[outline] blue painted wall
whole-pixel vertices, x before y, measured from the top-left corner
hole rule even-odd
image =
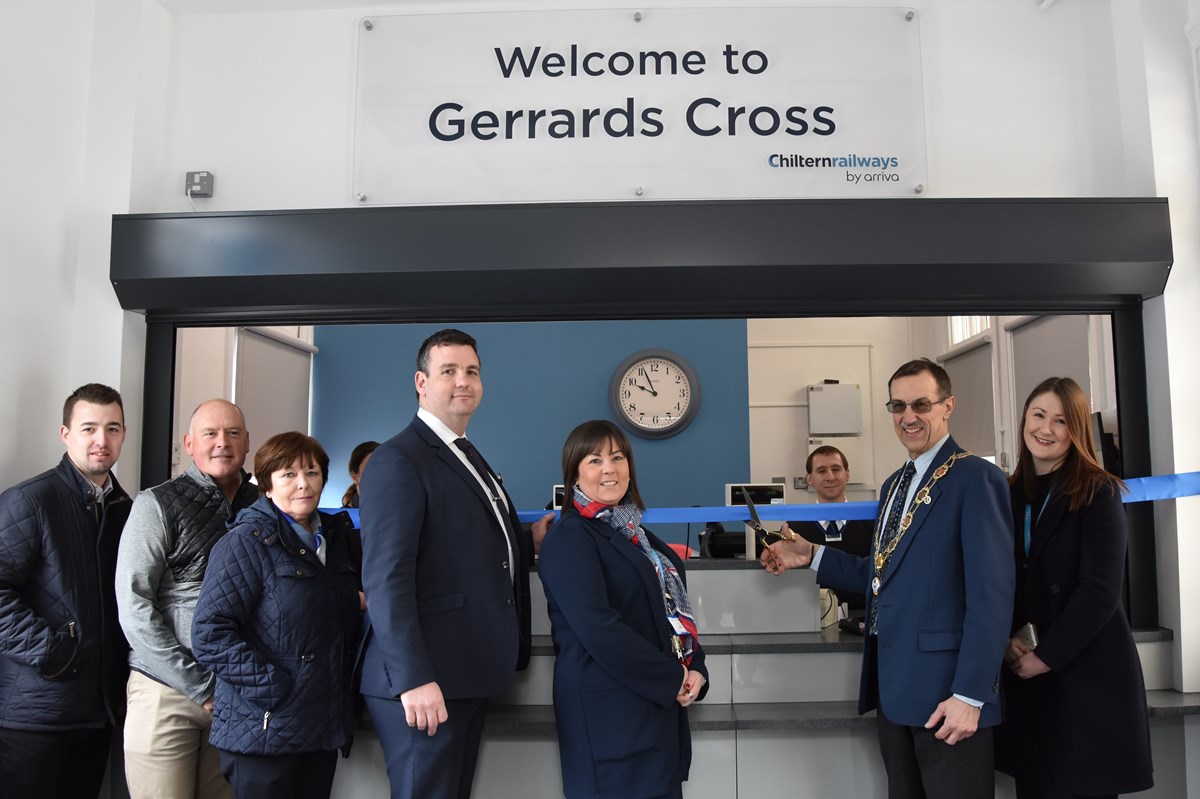
[[[561,448],[567,434],[577,424],[591,418],[613,418],[606,394],[613,371],[626,356],[643,349],[662,347],[682,355],[697,371],[702,387],[702,407],[696,420],[679,435],[659,442],[633,437],[640,489],[648,506],[723,505],[724,484],[747,480],[750,475],[746,327],[745,320],[692,320],[682,321],[496,323],[462,325],[479,343],[485,395],[467,433],[502,477],[519,510],[545,507],[553,484],[561,482]],[[366,325],[362,326],[317,326],[313,339],[320,351],[314,359],[313,433],[331,455],[331,475],[321,505],[336,506],[349,483],[347,464],[351,449],[363,440],[386,441],[410,421],[417,407],[413,383],[416,352],[424,338],[446,325]],[[670,540],[683,541],[685,530],[654,528]]]

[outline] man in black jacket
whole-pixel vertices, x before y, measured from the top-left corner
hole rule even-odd
[[[0,493],[0,784],[6,797],[96,797],[103,779],[113,730],[123,715],[127,646],[117,621],[114,591],[115,564],[119,538],[132,502],[110,471],[119,457],[126,433],[120,394],[107,386],[88,383],[66,398],[60,435],[67,451],[58,466]]]

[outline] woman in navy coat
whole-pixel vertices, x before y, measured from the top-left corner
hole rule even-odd
[[[1017,586],[1012,638],[1006,653],[1006,719],[995,735],[997,768],[1014,776],[1019,799],[1111,796],[1148,789],[1153,783],[1146,697],[1139,659],[1121,600],[1127,547],[1126,519],[1121,500],[1122,482],[1095,462],[1087,397],[1071,378],[1050,378],[1035,388],[1024,406],[1018,466],[1011,479]],[[1021,630],[1029,622],[1036,632],[1036,647]]]
[[[360,618],[359,570],[349,539],[352,527],[348,514],[326,515],[316,510],[328,473],[328,456],[315,440],[296,431],[271,437],[255,454],[255,475],[262,496],[250,507],[242,510],[213,549],[193,619],[193,646],[196,659],[217,675],[210,742],[220,751],[221,769],[239,799],[326,799],[330,795],[339,748],[348,751],[353,729],[354,694],[350,677]]]
[[[563,448],[563,475],[570,492],[561,517],[543,541],[538,570],[547,598],[555,650],[554,697],[565,796],[631,799],[681,797],[692,755],[686,708],[707,692],[707,672],[686,592],[682,561],[665,543],[639,525],[644,506],[637,488],[632,448],[625,434],[609,421],[597,420],[583,423],[571,432]]]

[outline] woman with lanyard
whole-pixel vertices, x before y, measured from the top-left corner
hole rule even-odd
[[[686,707],[706,694],[707,672],[685,586],[683,565],[676,553],[639,524],[644,507],[637,485],[632,449],[626,435],[611,422],[596,419],[577,426],[566,439],[562,457],[563,477],[569,493],[561,517],[543,541],[538,568],[547,599],[555,651],[554,698],[565,797],[680,798],[692,756]]]
[[[995,736],[997,768],[1015,777],[1017,799],[1113,796],[1146,789],[1153,785],[1147,707],[1140,663],[1122,601],[1127,542],[1126,520],[1120,496],[1125,484],[1096,463],[1087,397],[1072,378],[1049,378],[1036,387],[1024,405],[1017,469],[1010,479],[1015,533],[1016,593],[1013,632],[1005,657],[1006,718]]]
[[[353,524],[345,512],[332,516],[316,511],[328,473],[329,457],[315,440],[296,431],[273,436],[256,452],[254,470],[261,497],[251,506],[241,511],[212,551],[193,620],[193,646],[196,659],[217,676],[210,742],[220,751],[221,769],[239,799],[329,798],[339,748],[348,753],[353,727],[354,694],[350,682],[360,616],[359,576],[347,538]]]

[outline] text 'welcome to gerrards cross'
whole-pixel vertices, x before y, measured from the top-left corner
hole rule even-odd
[[[355,136],[355,196],[359,203],[416,202],[415,186],[424,202],[507,202],[584,200],[884,196],[912,196],[924,190],[926,167],[919,30],[915,12],[904,9],[727,8],[470,13],[373,17],[361,20]]]

